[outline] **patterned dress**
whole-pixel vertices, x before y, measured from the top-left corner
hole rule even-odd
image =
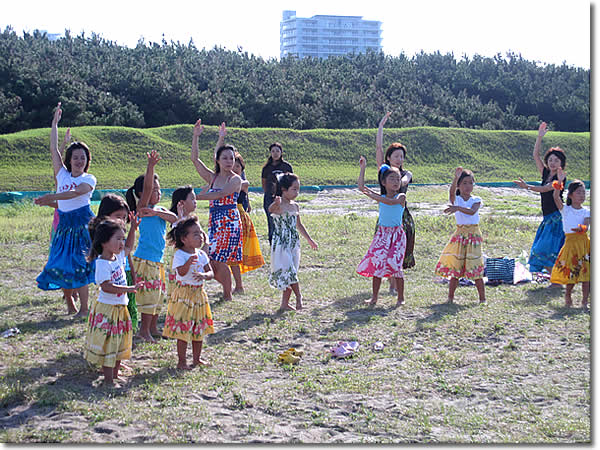
[[[271,272],[269,278],[269,282],[272,287],[282,290],[286,290],[293,284],[298,283],[298,273],[300,257],[300,247],[299,234],[296,227],[298,214],[286,212],[282,214],[271,214],[274,222],[274,226],[271,249]]]
[[[209,256],[211,260],[222,262],[232,265],[239,265],[242,260],[242,252],[243,246],[241,225],[239,212],[237,208],[237,200],[239,193],[235,192],[220,199],[210,201],[209,218]],[[216,189],[211,187],[208,192],[217,192],[222,189]]]

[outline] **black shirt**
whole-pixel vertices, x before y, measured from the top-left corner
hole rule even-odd
[[[553,194],[554,189],[547,192],[541,193],[541,202],[542,212],[544,216],[551,214],[558,210],[554,201]],[[556,173],[549,182],[545,182],[550,173],[549,169],[545,168],[544,167],[542,177],[542,186],[544,185],[551,184],[554,180],[558,180]],[[564,190],[561,190],[560,197],[562,198]]]
[[[270,201],[274,198],[276,190],[276,178],[277,174],[282,173],[293,172],[292,166],[288,163],[280,160],[276,165],[272,164],[269,164],[264,167],[263,166],[261,178],[266,179],[266,183],[264,197],[265,200],[269,199]]]

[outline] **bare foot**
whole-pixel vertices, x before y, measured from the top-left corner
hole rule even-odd
[[[479,299],[479,303],[482,304],[487,304],[487,301],[484,297],[483,299]]]
[[[364,303],[369,307],[374,307],[376,305],[377,299],[373,299],[373,298],[369,300],[365,300]]]
[[[189,366],[188,367],[187,363],[183,362],[184,363],[180,362],[177,365],[177,369],[182,370],[190,370],[193,368]]]
[[[236,295],[234,294],[244,294],[245,292],[243,287],[239,288],[235,288],[232,293],[232,294]]]
[[[89,310],[87,309],[85,310],[80,310],[76,313],[74,315],[75,318],[83,317],[87,317]]]
[[[568,307],[572,307],[573,305],[572,299],[570,297],[566,297],[568,298],[565,298],[565,306]]]
[[[162,333],[157,329],[155,329],[150,331],[151,336],[155,337],[162,338]]]
[[[302,297],[296,299],[296,304],[295,308],[297,311],[303,309],[303,306]]]
[[[154,343],[156,343],[156,340],[149,334],[145,334],[140,332],[139,335],[139,337],[143,340],[147,342]]]
[[[192,365],[192,368],[199,367],[204,367],[212,365],[207,361],[202,359],[197,360],[199,361],[194,361]]]
[[[405,304],[405,301],[403,297],[402,299],[398,299],[396,303],[396,306],[400,306]]]
[[[290,305],[288,304],[284,305],[281,305],[279,309],[279,311],[295,311],[296,309]]]
[[[453,304],[454,302],[454,298],[451,298],[449,296],[446,303],[449,304]]]

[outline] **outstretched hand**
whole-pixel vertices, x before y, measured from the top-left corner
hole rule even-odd
[[[135,229],[138,227],[141,221],[141,217],[136,213],[132,211],[130,211],[128,216],[130,221],[130,226]]]
[[[57,106],[54,112],[52,124],[54,126],[56,126],[60,120],[62,115],[61,102],[58,102]]]
[[[539,127],[538,130],[538,137],[543,137],[548,131],[546,122],[542,122]]]
[[[360,156],[359,161],[359,165],[361,169],[365,169],[366,167],[366,158],[364,156]]]
[[[180,200],[177,205],[177,213],[178,219],[182,219],[185,215],[185,211],[184,200]]]
[[[513,180],[513,183],[517,184],[520,187],[525,189],[527,188],[527,184],[526,183],[521,176],[520,178],[519,176],[519,180]]]
[[[162,159],[159,154],[156,150],[153,150],[149,153],[147,153],[148,161],[148,165],[153,167]]]
[[[562,168],[563,167],[559,167],[556,174],[558,179],[563,184],[566,178],[566,174]]]
[[[461,167],[457,167],[455,170],[455,179],[458,179],[462,173],[463,172],[463,168]]]
[[[219,137],[224,139],[227,133],[226,127],[226,123],[224,122],[222,122],[219,128]]]
[[[384,126],[388,119],[391,115],[391,112],[387,112],[381,120],[379,125],[382,127]]]
[[[196,137],[200,136],[204,130],[204,126],[201,123],[201,119],[198,119],[194,126],[193,131],[193,136]]]
[[[449,205],[448,207],[444,209],[444,213],[449,214],[451,214],[457,211],[458,211],[458,207],[453,205]]]

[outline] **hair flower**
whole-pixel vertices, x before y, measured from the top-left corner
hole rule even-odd
[[[391,168],[388,164],[382,164],[380,167],[379,171],[382,173],[384,173]]]

